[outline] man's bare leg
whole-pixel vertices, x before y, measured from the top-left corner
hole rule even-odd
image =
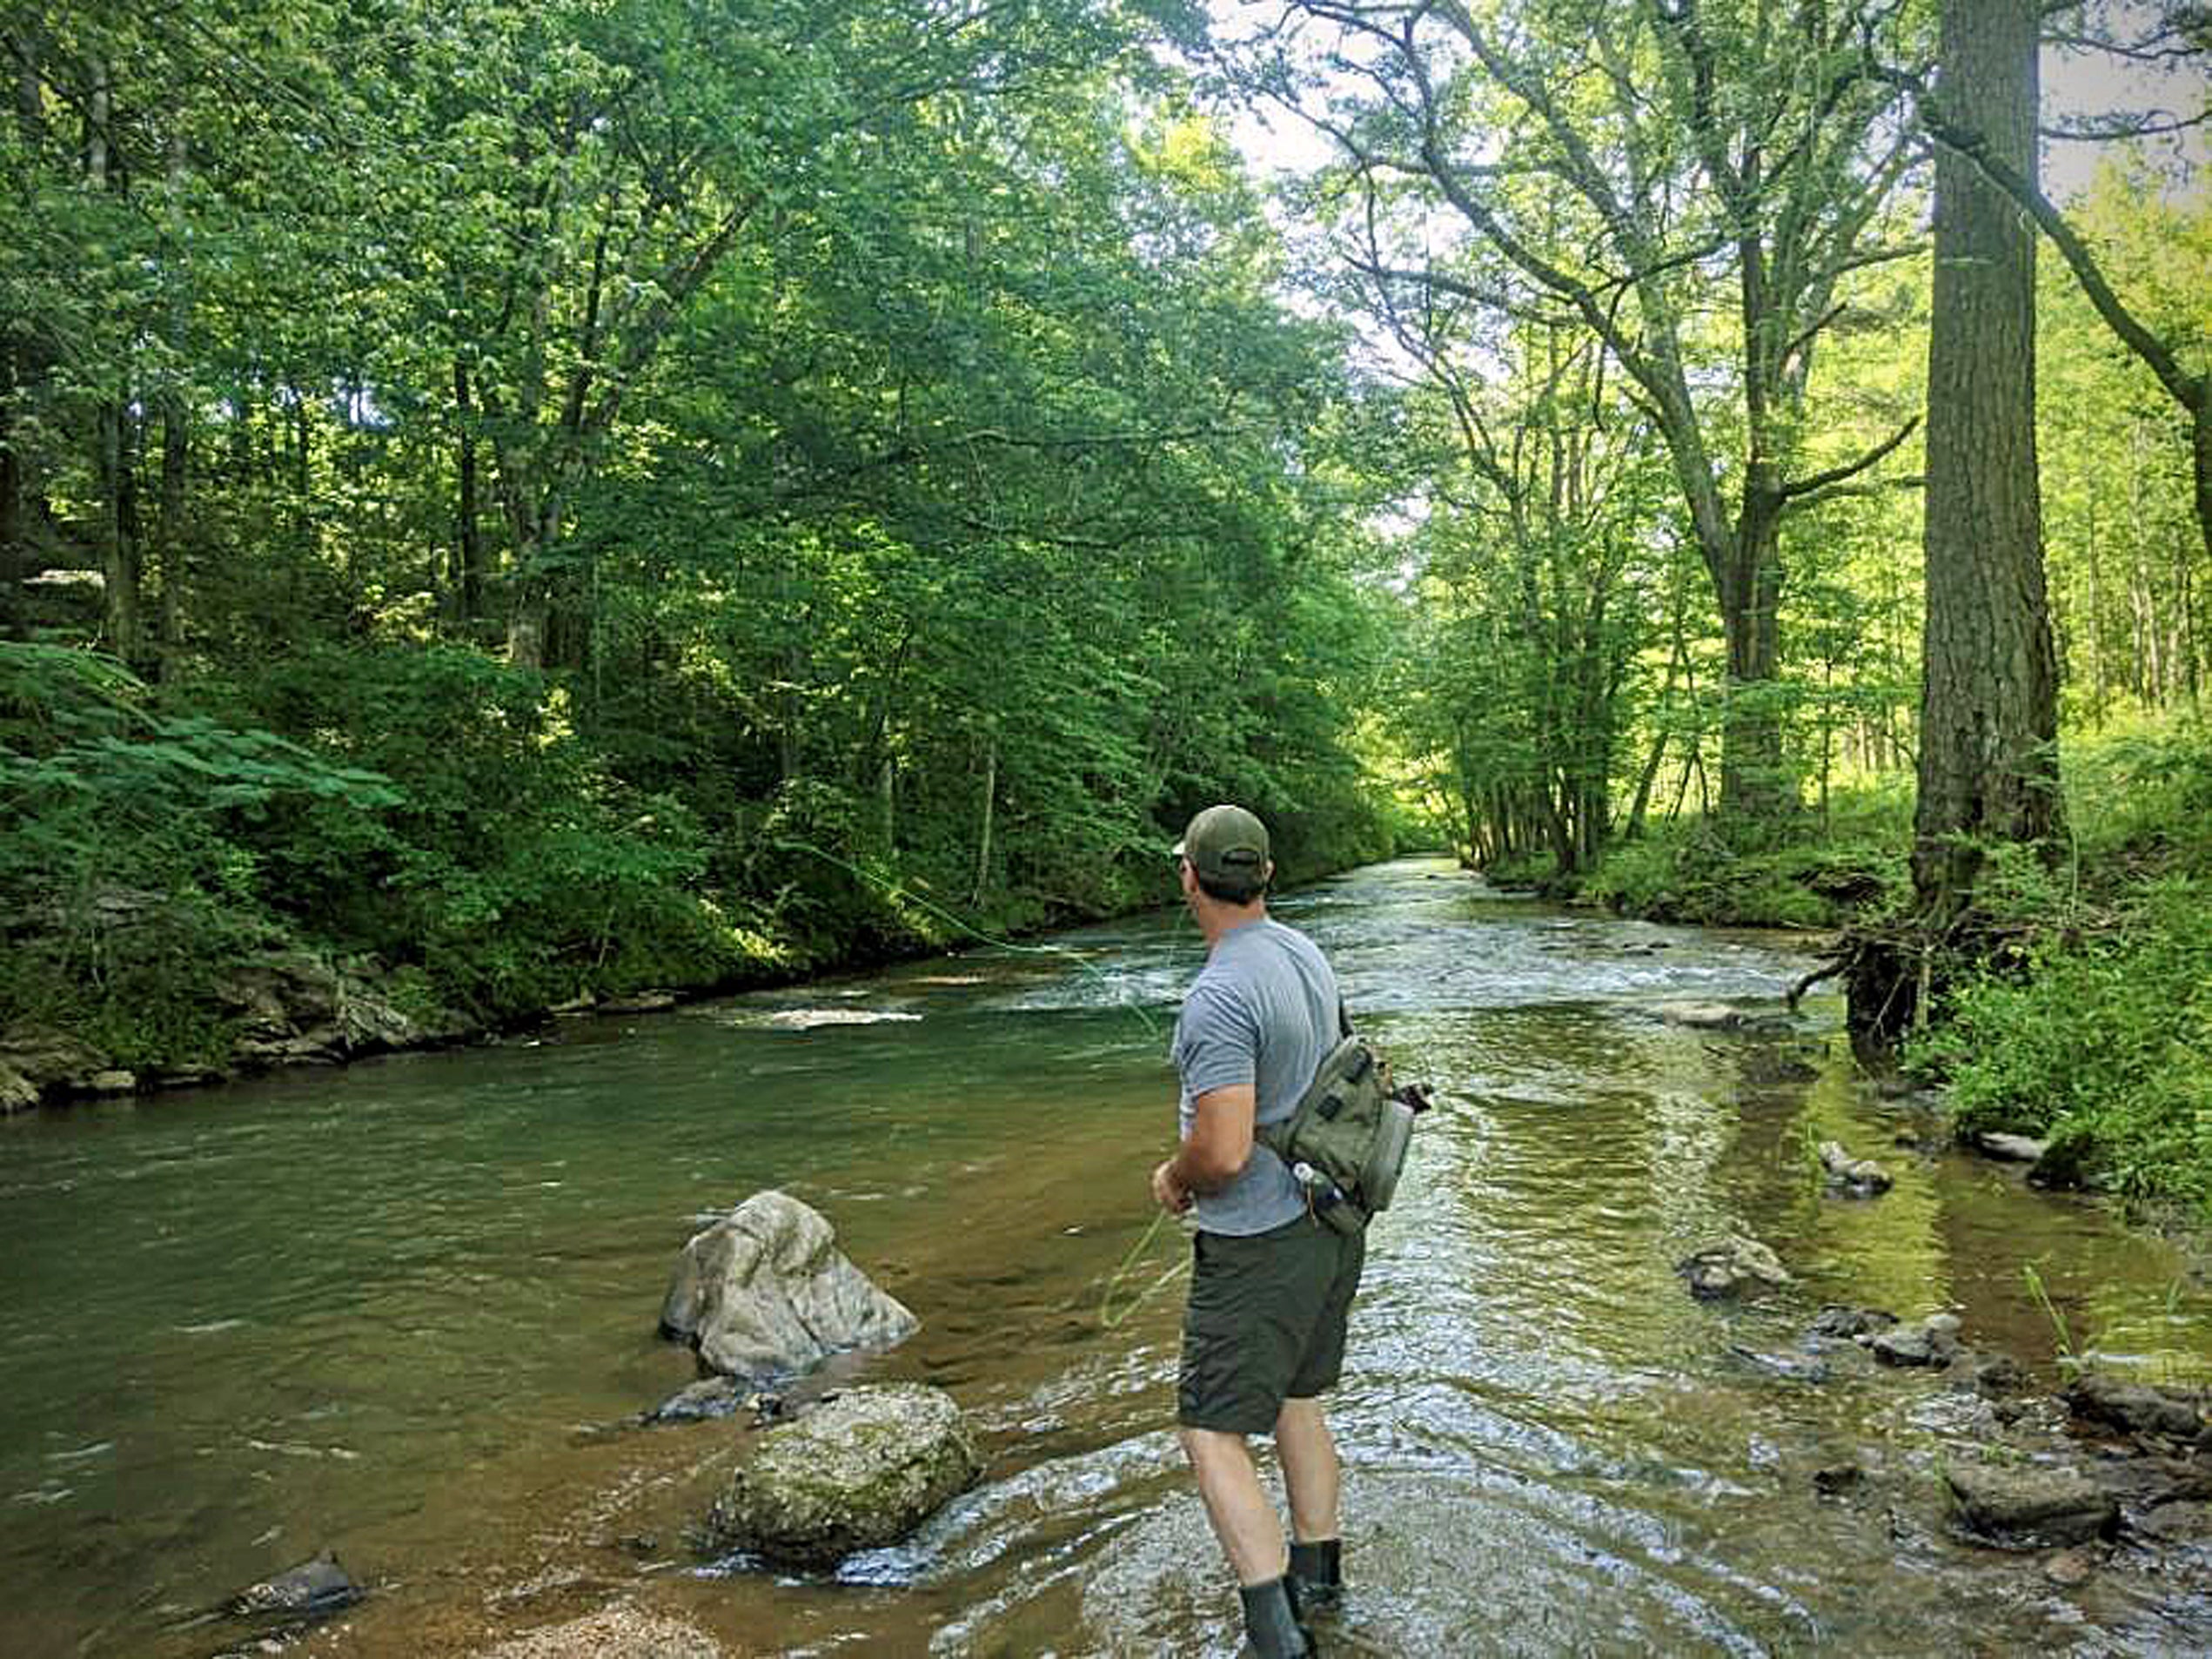
[[[1178,1430],[1213,1528],[1241,1586],[1253,1586],[1284,1575],[1287,1555],[1279,1519],[1260,1481],[1244,1436],[1226,1432],[1185,1427]]]
[[[1302,1541],[1322,1541],[1339,1536],[1340,1463],[1320,1400],[1311,1397],[1287,1399],[1277,1417],[1273,1434],[1289,1495],[1294,1539]]]

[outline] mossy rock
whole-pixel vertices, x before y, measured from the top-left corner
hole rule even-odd
[[[948,1500],[974,1482],[981,1469],[971,1436],[956,1404],[943,1391],[916,1383],[855,1387],[829,1399],[801,1419],[767,1432],[711,1509],[705,1530],[710,1548],[748,1550],[778,1564],[825,1568],[856,1550],[883,1547],[906,1537]]]

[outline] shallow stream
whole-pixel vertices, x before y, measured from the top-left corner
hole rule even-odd
[[[1167,1031],[1203,949],[1188,921],[1165,914],[853,978],[621,1020],[566,1021],[541,1037],[1,1123],[0,1655],[206,1656],[237,1636],[199,1615],[225,1595],[329,1547],[375,1593],[294,1652],[434,1659],[627,1598],[696,1623],[735,1654],[1231,1655],[1235,1599],[1170,1433],[1179,1286],[1109,1323],[1101,1300],[1155,1283],[1184,1247],[1167,1229],[1110,1285],[1150,1219],[1145,1179],[1172,1131]],[[1941,1464],[1989,1432],[1976,1397],[1803,1334],[1824,1301],[1961,1313],[1968,1342],[2013,1353],[2049,1382],[2066,1348],[2156,1380],[2212,1378],[2212,1295],[2166,1247],[2088,1204],[2028,1192],[2014,1169],[1899,1144],[1936,1131],[1925,1103],[1887,1098],[1853,1068],[1833,999],[1785,1015],[1782,993],[1809,965],[1801,941],[1617,921],[1502,897],[1438,860],[1371,868],[1285,897],[1277,913],[1316,935],[1402,1071],[1438,1089],[1397,1208],[1378,1224],[1336,1420],[1347,1461],[1348,1650],[1383,1654],[2158,1653],[2212,1650],[2212,1570],[2119,1553],[2082,1587],[2058,1588],[2038,1561],[1957,1541],[1940,1501]],[[682,1537],[748,1432],[735,1421],[643,1431],[620,1427],[694,1375],[653,1327],[677,1249],[702,1220],[773,1185],[823,1210],[849,1255],[925,1321],[909,1343],[829,1376],[927,1380],[951,1390],[979,1427],[988,1474],[907,1548],[853,1558],[835,1580],[799,1581],[694,1557]],[[1672,1264],[1732,1231],[1763,1239],[1796,1275],[1783,1293],[1743,1310],[1694,1303]],[[1825,1194],[1812,1149],[1829,1138],[1888,1166],[1897,1187],[1873,1202]],[[1679,1001],[1731,1004],[1773,1029],[1701,1031],[1661,1011]],[[1847,1461],[1867,1477],[1840,1499],[1816,1493],[1813,1471]]]

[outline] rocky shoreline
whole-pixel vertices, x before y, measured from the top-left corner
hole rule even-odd
[[[451,1011],[408,1010],[388,983],[371,975],[338,970],[306,950],[275,951],[225,970],[208,984],[205,999],[210,1014],[231,1036],[220,1060],[158,1070],[133,1070],[78,1036],[49,1026],[22,1023],[0,1034],[0,1113],[226,1081],[236,1076],[292,1065],[334,1064],[372,1053],[454,1043],[486,1034]]]
[[[217,1085],[285,1067],[342,1065],[378,1055],[486,1042],[560,1018],[651,1013],[719,995],[806,982],[841,970],[873,964],[858,962],[805,961],[736,977],[603,997],[587,994],[504,1021],[489,1021],[426,1002],[412,985],[373,962],[338,966],[309,948],[294,946],[232,964],[210,979],[203,1002],[211,1024],[227,1034],[224,1051],[203,1063],[134,1069],[76,1033],[27,1021],[0,1031],[0,1117],[48,1107]],[[916,945],[913,957],[934,954],[930,947]]]

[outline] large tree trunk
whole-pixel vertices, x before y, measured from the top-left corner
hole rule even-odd
[[[28,544],[33,492],[32,470],[19,446],[10,435],[18,429],[18,400],[23,397],[21,346],[16,340],[0,339],[0,587],[7,587],[30,574],[31,562]]]
[[[141,656],[140,621],[142,572],[136,480],[136,415],[127,406],[121,388],[105,390],[95,408],[93,442],[94,474],[102,511],[100,545],[104,592],[104,633],[109,649],[127,662],[137,663]],[[90,71],[90,91],[86,110],[85,180],[95,193],[106,191],[113,183],[110,136],[111,91],[105,64],[95,63]]]
[[[1948,918],[1969,903],[1987,841],[2039,841],[2056,826],[2056,664],[2045,591],[2034,432],[2034,232],[2014,203],[1967,158],[1941,151],[1937,170],[1924,543],[1927,588],[1922,729],[1914,864],[1917,896],[1931,917]],[[1946,0],[1941,20],[1942,96],[2023,176],[2034,174],[2038,8],[2028,0]]]
[[[156,536],[159,601],[158,665],[166,671],[182,650],[184,620],[184,597],[188,576],[190,532],[187,505],[191,413],[177,366],[171,366],[157,403],[161,426],[161,459]],[[166,181],[171,234],[178,249],[185,245],[182,202],[187,175],[187,147],[181,130],[171,132],[168,146]],[[182,273],[171,274],[168,343],[177,365],[191,360],[189,297]]]
[[[162,401],[162,457],[158,525],[159,552],[159,619],[160,661],[164,668],[182,649],[184,628],[184,596],[188,576],[191,534],[187,502],[190,451],[189,415],[182,398],[171,391]]]
[[[2034,232],[2016,205],[1967,155],[1939,151],[1934,228],[1934,273],[1929,359],[1924,543],[1927,598],[1918,800],[1914,846],[1917,948],[1861,951],[1851,973],[1852,1022],[1860,1033],[1887,1043],[1922,1019],[1948,959],[1977,950],[1972,919],[1975,886],[1991,844],[2044,842],[2061,822],[2056,760],[2056,663],[2045,593],[2034,436]],[[1949,118],[1983,135],[1993,153],[2033,179],[2037,103],[2038,8],[2032,0],[1943,0],[1939,91]]]
[[[2199,376],[2195,383],[2195,399],[2189,407],[2192,427],[2193,503],[2209,568],[2212,567],[2212,375]]]
[[[8,584],[35,573],[37,558],[31,545],[34,529],[44,518],[43,485],[25,434],[32,429],[29,417],[46,384],[51,353],[19,319],[0,322],[0,584]],[[6,47],[15,61],[14,112],[21,149],[27,158],[36,153],[44,136],[40,37],[29,24],[6,37]]]
[[[95,474],[102,507],[100,547],[104,601],[104,635],[108,648],[124,662],[137,665],[142,658],[141,613],[142,561],[136,480],[135,420],[119,400],[102,399],[96,411],[94,445]]]

